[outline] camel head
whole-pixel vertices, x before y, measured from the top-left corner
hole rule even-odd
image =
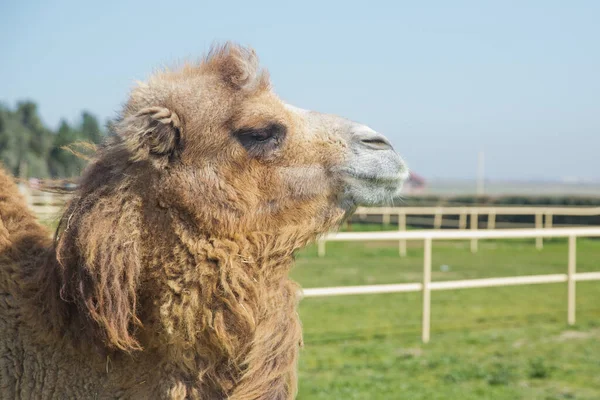
[[[397,195],[407,174],[406,166],[385,137],[366,126],[335,116],[302,110],[286,104],[272,92],[267,72],[260,68],[253,50],[226,44],[214,50],[201,62],[157,73],[134,89],[119,118],[112,126],[112,136],[100,149],[82,175],[76,192],[61,220],[56,237],[56,253],[62,285],[60,297],[74,304],[75,310],[84,310],[83,324],[107,346],[128,350],[137,348],[138,342],[132,335],[132,327],[140,323],[136,314],[140,283],[157,282],[173,274],[188,277],[204,264],[213,265],[219,257],[227,259],[219,268],[231,267],[231,260],[245,259],[267,260],[273,265],[287,265],[295,250],[338,224],[358,206],[382,204]],[[169,262],[177,266],[179,272],[159,270]],[[227,243],[227,250],[218,249],[206,250],[217,243]]]
[[[259,67],[257,58],[253,50],[229,44],[212,50],[202,62],[173,71],[161,71],[134,89],[116,130],[127,147],[130,162],[144,163],[159,177],[162,194],[159,202],[167,207],[182,210],[212,233],[220,231],[225,234],[259,231],[276,232],[282,229],[303,229],[310,236],[328,230],[360,205],[376,205],[391,201],[398,193],[407,174],[407,167],[385,137],[366,126],[340,117],[305,110],[286,104],[273,93],[267,72]]]

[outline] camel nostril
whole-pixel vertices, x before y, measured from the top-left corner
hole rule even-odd
[[[384,136],[377,134],[370,134],[372,135],[360,137],[360,143],[369,148],[375,150],[391,150],[392,146],[388,140]]]

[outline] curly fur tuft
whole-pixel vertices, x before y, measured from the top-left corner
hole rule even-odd
[[[128,351],[139,350],[140,346],[133,334],[134,327],[142,325],[136,315],[137,301],[137,289],[141,270],[140,247],[140,221],[138,215],[140,200],[132,196],[108,196],[102,197],[92,194],[83,199],[79,197],[72,201],[60,223],[56,241],[56,257],[61,275],[60,298],[69,303],[73,303],[84,316],[83,322],[87,331],[112,348]]]
[[[209,70],[216,72],[220,75],[223,81],[235,88],[250,91],[254,91],[260,89],[267,89],[269,86],[269,77],[267,72],[260,69],[258,57],[253,49],[241,47],[235,45],[231,43],[227,43],[221,46],[216,46],[211,49],[205,60],[205,64]]]

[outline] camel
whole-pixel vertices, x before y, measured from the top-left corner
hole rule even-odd
[[[297,250],[339,225],[360,205],[378,205],[397,195],[408,173],[405,164],[385,137],[366,126],[336,116],[303,110],[284,103],[273,93],[267,72],[260,67],[255,51],[232,43],[213,48],[203,60],[160,72],[133,88],[120,116],[111,126],[111,136],[100,146],[80,178],[76,192],[67,205],[53,239],[28,210],[9,175],[0,171],[0,398],[163,399],[290,399],[296,396],[296,365],[302,337],[297,311],[299,286],[287,277]]]

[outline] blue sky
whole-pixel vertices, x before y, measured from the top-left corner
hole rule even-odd
[[[488,179],[560,179],[570,177],[600,180],[600,1],[393,1],[298,1],[294,2],[274,1],[104,1],[100,2],[5,0],[0,5],[0,101],[12,105],[19,99],[35,99],[45,122],[55,127],[62,117],[74,122],[84,108],[104,119],[114,117],[135,79],[144,79],[157,67],[201,56],[214,41],[232,40],[253,46],[270,72],[276,91],[284,100],[304,108],[339,114],[366,124],[387,135],[414,170],[429,178],[474,178],[478,150],[485,150]]]

